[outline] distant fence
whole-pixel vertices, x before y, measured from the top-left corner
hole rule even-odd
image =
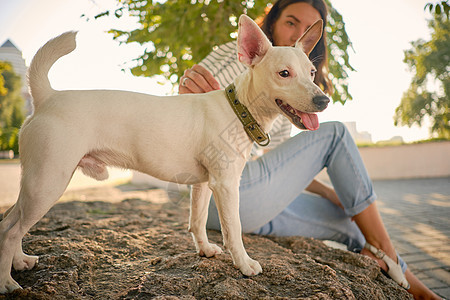
[[[395,146],[371,147],[358,148],[370,176],[372,180],[395,179],[423,178],[444,177],[450,177],[450,141],[432,142],[416,144],[411,144]],[[323,171],[318,177],[324,179],[327,175]]]

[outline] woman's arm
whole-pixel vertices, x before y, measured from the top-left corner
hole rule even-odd
[[[331,187],[315,179],[313,179],[313,180],[307,188],[306,186],[306,190],[312,193],[314,193],[320,196],[329,200],[333,203],[344,209],[334,189]]]

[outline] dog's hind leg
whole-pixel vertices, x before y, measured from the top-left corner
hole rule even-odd
[[[12,264],[15,270],[28,270],[33,268],[37,262],[39,257],[35,256],[31,256],[24,254],[22,248],[22,244],[19,242],[15,251],[14,252]],[[16,206],[17,205],[15,205],[10,208],[10,210],[5,213],[4,218],[5,218],[13,211]]]
[[[11,266],[18,270],[30,269],[34,267],[38,260],[37,256],[29,256],[23,253],[21,243],[23,237],[29,229],[43,217],[63,193],[68,184],[78,162],[64,162],[64,156],[65,152],[60,152],[58,160],[55,152],[53,155],[45,155],[53,159],[45,159],[42,157],[33,165],[23,164],[21,188],[17,203],[13,207],[0,223],[0,293],[10,292],[21,287],[12,279],[10,274]]]
[[[38,257],[34,256],[29,256],[23,253],[21,243],[23,237],[28,229],[23,229],[24,217],[18,206],[20,206],[16,203],[0,223],[0,294],[10,292],[21,287],[12,279],[10,274],[11,266],[14,265],[14,268],[19,270],[30,269],[37,263]]]
[[[16,251],[17,246],[17,242],[12,233],[11,230],[18,222],[20,216],[14,213],[14,208],[17,206],[13,206],[13,207],[0,223],[0,294],[10,292],[21,287],[14,281],[10,274],[12,263],[13,258]]]
[[[192,235],[198,252],[200,256],[212,257],[216,254],[222,253],[221,248],[214,244],[209,243],[206,231],[206,226],[208,214],[208,208],[210,199],[212,193],[208,186],[207,182],[203,183],[192,185],[191,192],[191,203],[190,212],[189,231]]]

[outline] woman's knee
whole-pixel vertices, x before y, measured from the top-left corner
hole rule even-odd
[[[347,133],[348,131],[347,127],[341,122],[337,121],[331,121],[329,122],[325,122],[320,124],[320,126],[318,130],[331,131],[335,132],[340,135]]]
[[[336,121],[332,121],[328,122],[320,123],[320,127],[314,131],[305,131],[295,136],[288,141],[296,140],[303,141],[306,143],[311,143],[311,137],[315,140],[323,138],[330,138],[334,139],[336,136],[340,136],[345,135],[348,131],[346,127],[343,123]]]
[[[353,144],[355,143],[347,127],[341,122],[335,121],[331,121],[333,122],[327,122],[320,125],[324,128],[322,129],[328,132],[328,133],[332,133],[332,134],[337,140],[345,142],[347,144]]]

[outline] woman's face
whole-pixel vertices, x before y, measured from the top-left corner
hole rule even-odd
[[[273,26],[272,33],[273,42],[275,46],[293,46],[297,40],[301,37],[306,30],[318,20],[321,19],[320,12],[308,3],[299,2],[287,6],[282,12],[280,16]]]

